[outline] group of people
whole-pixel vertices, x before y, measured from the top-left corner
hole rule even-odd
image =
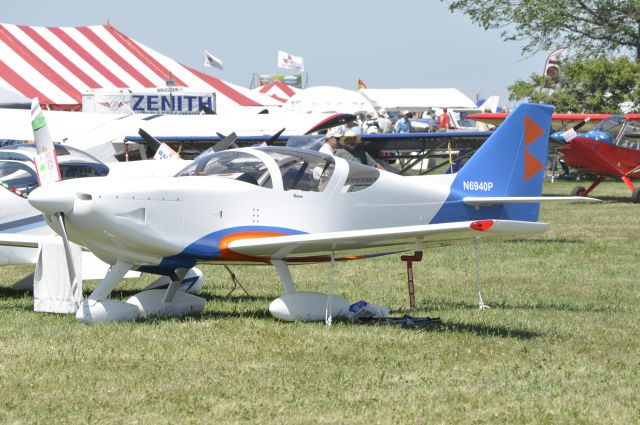
[[[350,123],[347,127],[357,134],[379,134],[402,133],[411,133],[411,119],[420,117],[414,117],[414,114],[406,110],[402,112],[395,123],[392,121],[384,110],[380,110],[375,117],[370,113],[360,116],[357,121]],[[443,113],[437,116],[433,110],[430,108],[421,115],[421,119],[427,119],[430,123],[429,131],[447,131],[453,128],[450,116],[446,108],[444,108]]]
[[[450,116],[446,107],[443,109],[443,113],[437,116],[433,110],[430,108],[423,113],[421,118],[429,120],[430,126],[429,131],[436,131],[445,132],[453,128]],[[411,119],[413,114],[406,110],[403,111],[399,120],[394,124],[394,133],[411,133]]]
[[[325,143],[320,147],[320,152],[352,161],[360,163],[384,170],[384,167],[380,164],[362,147],[360,134],[354,132],[351,128],[347,128],[343,133],[341,129],[330,130],[325,137]]]
[[[408,111],[403,111],[398,120],[393,124],[384,110],[380,110],[375,118],[370,114],[362,115],[358,119],[328,131],[325,137],[325,142],[320,149],[321,152],[381,169],[385,168],[372,158],[361,145],[361,134],[411,133],[411,122],[412,114]],[[429,109],[425,114],[432,114],[432,123],[438,123],[431,131],[446,131],[452,128],[450,117],[446,108],[442,114],[436,118],[434,113]]]

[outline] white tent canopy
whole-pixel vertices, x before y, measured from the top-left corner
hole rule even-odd
[[[30,99],[12,90],[10,90],[0,86],[0,107],[5,108],[14,108],[25,109],[30,108],[31,103]]]
[[[360,92],[365,97],[378,109],[383,109],[387,111],[397,111],[408,110],[412,112],[424,111],[429,108],[476,108],[475,103],[468,97],[455,88],[446,88],[424,89],[416,88],[408,89],[361,89]]]
[[[362,113],[375,113],[375,109],[368,100],[357,91],[344,89],[338,87],[326,86],[318,86],[305,89],[300,91],[293,96],[285,103],[283,108],[288,109],[295,110],[301,113],[323,112],[338,113],[349,113],[353,114]]]
[[[184,65],[132,39],[109,24],[103,25],[72,27],[50,27],[17,25],[0,23],[0,86],[20,93],[29,98],[37,98],[46,109],[57,110],[81,110],[83,93],[90,89],[133,90],[165,88],[168,80],[187,90],[215,93],[219,113],[238,107],[261,107],[280,104],[270,97],[224,81]]]

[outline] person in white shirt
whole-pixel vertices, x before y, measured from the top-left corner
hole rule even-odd
[[[339,138],[343,135],[338,132],[340,131],[333,130],[329,130],[325,137],[325,143],[321,147],[319,151],[333,156],[335,152],[336,146],[337,148]]]
[[[378,120],[377,120],[379,127],[380,133],[387,134],[392,133],[392,125],[391,121],[387,116],[385,109],[381,109],[378,113]]]

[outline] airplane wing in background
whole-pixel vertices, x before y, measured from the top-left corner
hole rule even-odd
[[[363,251],[384,248],[415,250],[418,242],[421,246],[440,246],[461,243],[468,243],[485,238],[514,238],[543,232],[549,228],[547,223],[501,220],[485,220],[474,222],[470,221],[385,228],[272,237],[235,240],[228,243],[227,249],[235,253],[255,257],[282,259],[293,262],[312,256],[336,254],[358,257]]]
[[[19,247],[34,248],[38,248],[40,244],[46,236],[36,235],[31,235],[15,233],[0,233],[0,246]]]
[[[489,131],[480,132],[474,131],[464,132],[459,130],[449,132],[431,132],[388,134],[362,134],[362,147],[373,157],[381,160],[398,159],[405,159],[410,161],[409,166],[429,157],[449,158],[449,153],[453,151],[457,158],[461,155],[470,156],[493,133]],[[175,150],[179,150],[184,157],[195,156],[209,147],[220,141],[222,137],[218,135],[210,136],[155,136],[157,140],[171,145]],[[324,142],[324,135],[308,135],[290,136],[281,134],[277,137],[271,138],[269,144],[315,150],[319,150]],[[235,143],[241,147],[260,145],[272,136],[267,134],[260,136],[238,136]],[[125,137],[128,142],[143,143],[143,138],[137,134]]]
[[[427,151],[437,149],[446,149],[450,146],[452,150],[469,149],[475,150],[481,146],[484,141],[493,133],[490,131],[452,131],[448,132],[428,132],[406,133],[384,134],[362,134],[361,136],[365,149],[370,150],[401,151]]]
[[[442,147],[447,147],[450,142],[453,149],[477,149],[493,132],[459,132],[454,131],[450,132],[431,132],[388,134],[362,134],[361,138],[366,149],[419,151]],[[153,135],[158,141],[168,143],[183,143],[198,146],[203,149],[216,142],[220,141],[222,137],[218,135],[204,136],[173,136]],[[237,136],[236,143],[242,147],[251,146],[267,140],[271,135],[264,134],[252,136]],[[324,135],[317,135],[295,136],[281,135],[274,140],[274,145],[287,145],[293,147],[288,143],[291,139],[306,138],[322,138]],[[144,142],[143,137],[136,135],[125,136],[125,141],[134,142]]]
[[[552,127],[553,131],[566,130],[578,124],[587,118],[589,118],[589,122],[582,126],[581,131],[589,131],[603,120],[611,117],[611,114],[580,114],[554,113],[552,116]],[[468,119],[479,121],[490,125],[499,126],[505,119],[508,113],[480,113],[467,116]]]

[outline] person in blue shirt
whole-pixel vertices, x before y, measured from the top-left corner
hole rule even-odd
[[[396,123],[394,127],[395,134],[396,133],[410,133],[411,131],[411,124],[409,120],[410,115],[409,111],[403,111],[402,116]]]

